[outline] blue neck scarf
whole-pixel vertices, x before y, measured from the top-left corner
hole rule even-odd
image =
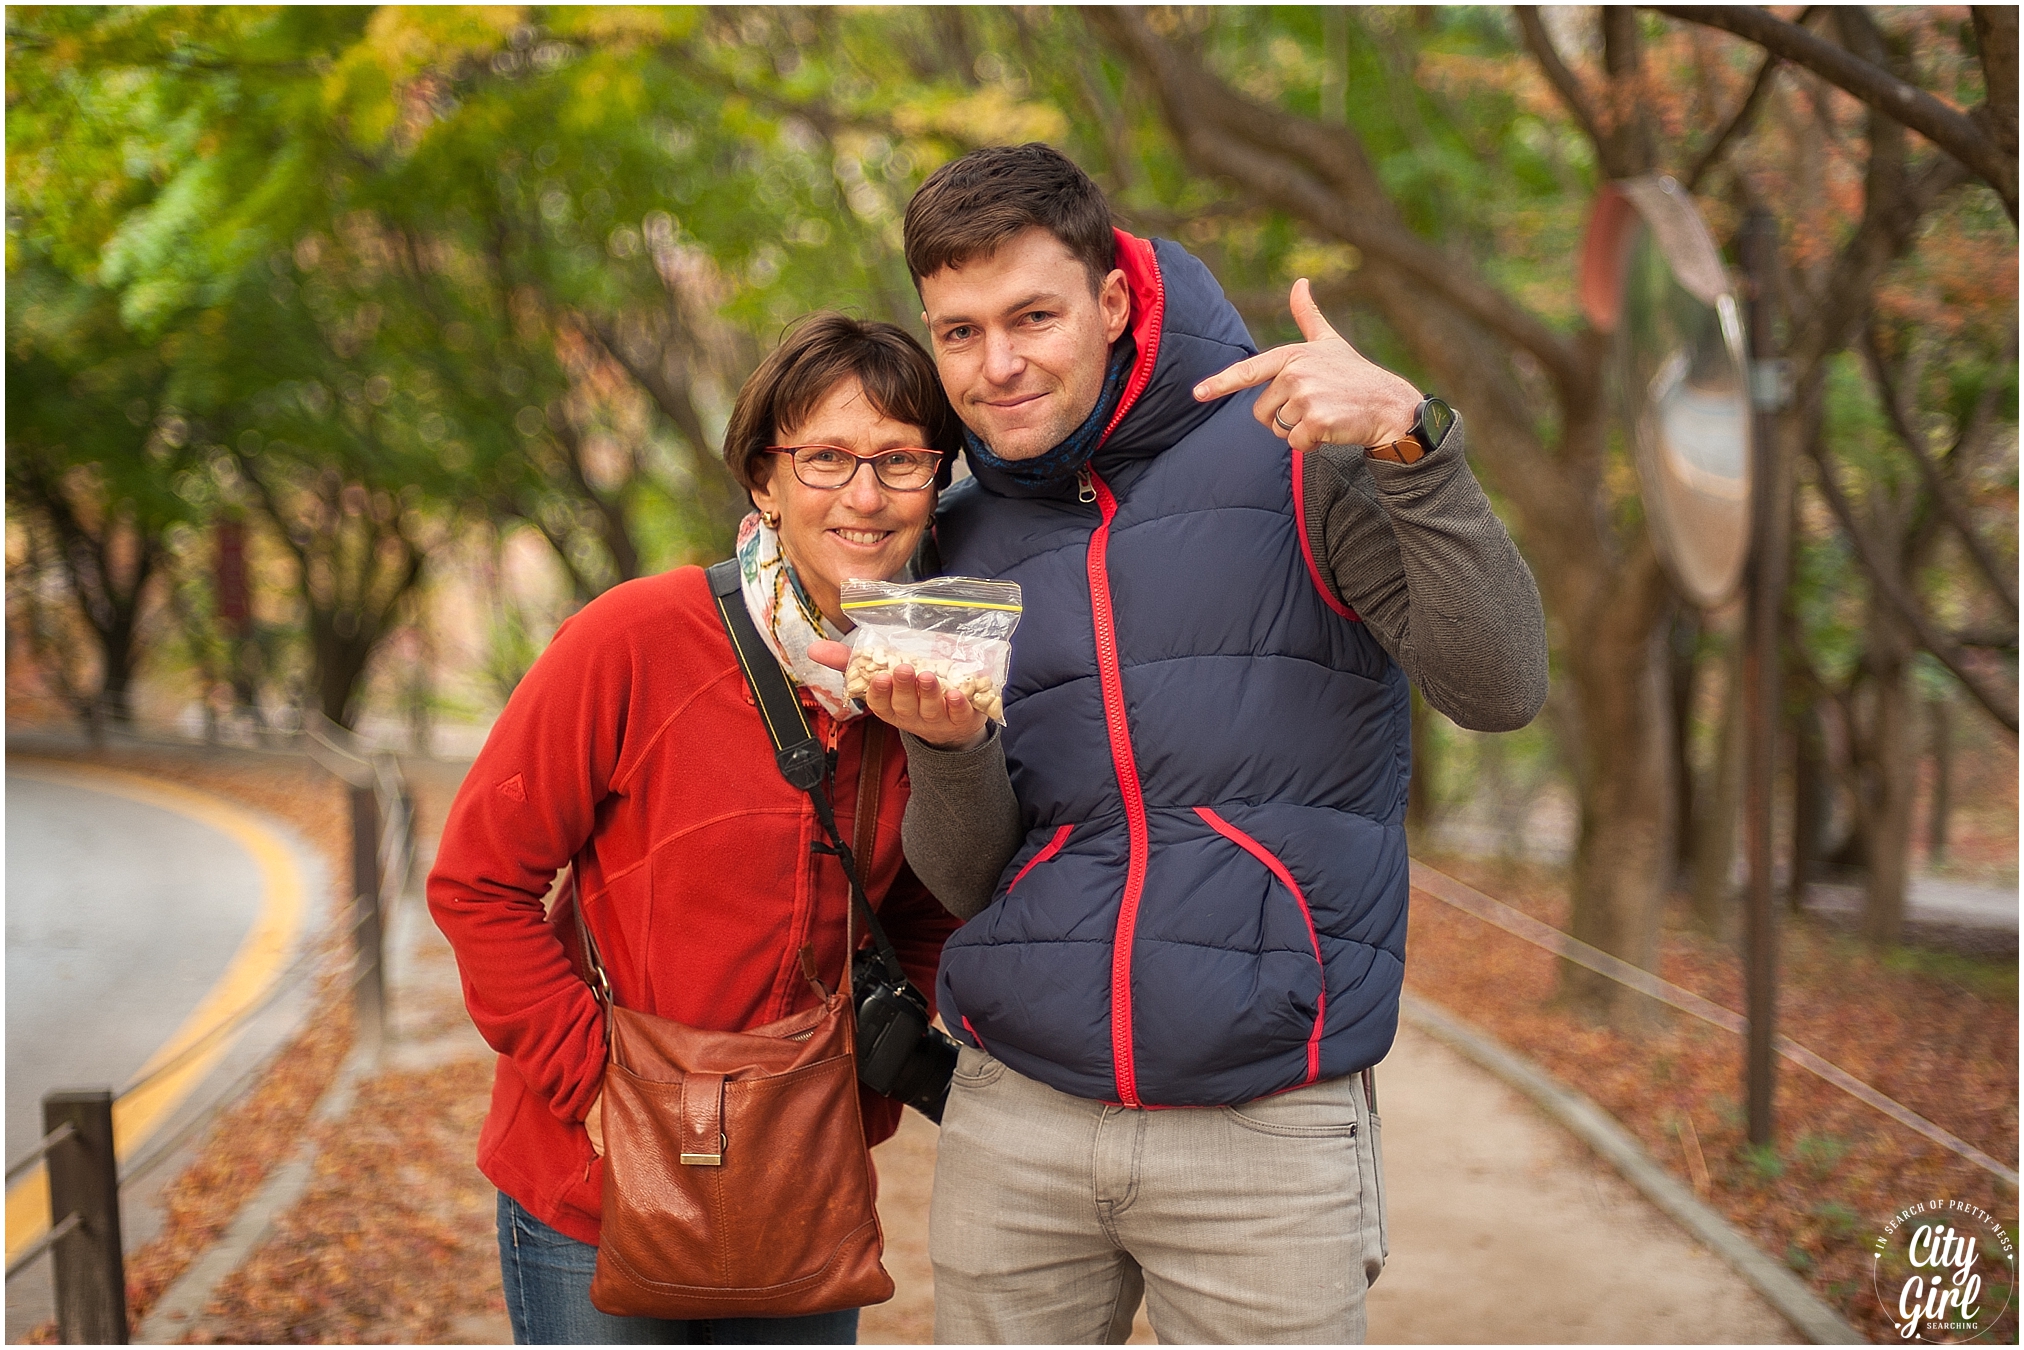
[[[1054,448],[1035,458],[1010,461],[995,456],[974,432],[964,427],[965,448],[974,461],[1001,473],[1024,487],[1045,488],[1064,483],[1075,475],[1092,457],[1119,403],[1136,356],[1136,345],[1128,333],[1113,347],[1102,390],[1091,413],[1080,426]]]

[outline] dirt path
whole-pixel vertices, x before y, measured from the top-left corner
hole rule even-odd
[[[1370,1334],[1373,1342],[1755,1343],[1796,1341],[1796,1334],[1730,1267],[1712,1255],[1519,1094],[1429,1036],[1406,1026],[1379,1074],[1379,1104],[1384,1123],[1390,1260],[1370,1298]]]

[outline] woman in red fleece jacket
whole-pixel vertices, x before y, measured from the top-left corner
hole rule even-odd
[[[427,889],[432,913],[455,949],[472,1020],[500,1055],[477,1164],[498,1187],[502,1276],[518,1343],[854,1342],[857,1313],[683,1322],[607,1316],[589,1303],[602,1199],[600,1108],[606,1049],[602,1013],[585,980],[574,916],[580,905],[621,1005],[706,1029],[743,1030],[775,1021],[817,1001],[797,958],[808,943],[825,973],[844,967],[848,890],[839,861],[809,849],[821,836],[809,796],[785,782],[700,568],[690,567],[616,586],[569,619],[517,688],[454,801]],[[828,789],[844,830],[855,817],[868,718],[845,695],[839,674],[807,659],[809,642],[842,637],[841,582],[900,573],[928,522],[958,428],[928,357],[901,328],[822,313],[793,330],[741,390],[725,439],[725,461],[757,505],[737,536],[746,602],[758,629],[793,680],[834,765]],[[941,943],[956,924],[904,865],[899,836],[907,793],[904,757],[895,745],[885,757],[873,849],[858,861],[867,891],[916,985],[931,989]],[[876,1144],[897,1129],[899,1105],[861,1092],[867,1140]],[[956,696],[946,698],[951,743],[972,739],[982,718]],[[563,867],[572,869],[551,910],[544,902]]]

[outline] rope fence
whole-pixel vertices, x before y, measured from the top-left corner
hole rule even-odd
[[[66,1122],[46,1135],[22,1158],[10,1166],[5,1175],[5,1184],[11,1185],[16,1178],[30,1170],[57,1147],[75,1137],[77,1132],[73,1124]]]
[[[72,1211],[29,1247],[15,1260],[7,1265],[5,1273],[9,1278],[49,1251],[83,1223],[83,1217],[78,1211]]]
[[[1739,1035],[1748,1029],[1744,1017],[1619,958],[1591,946],[1414,859],[1409,868],[1413,888],[1542,949],[1698,1019]],[[1924,1137],[2015,1186],[2019,1183],[2018,1172],[1875,1089],[1807,1048],[1780,1034],[1773,1042],[1776,1053]]]

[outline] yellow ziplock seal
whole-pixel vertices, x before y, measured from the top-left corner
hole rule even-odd
[[[847,611],[869,608],[899,605],[934,605],[975,609],[1023,613],[1023,606],[1019,604],[1006,604],[948,598],[915,597],[882,598],[841,603],[841,608]]]

